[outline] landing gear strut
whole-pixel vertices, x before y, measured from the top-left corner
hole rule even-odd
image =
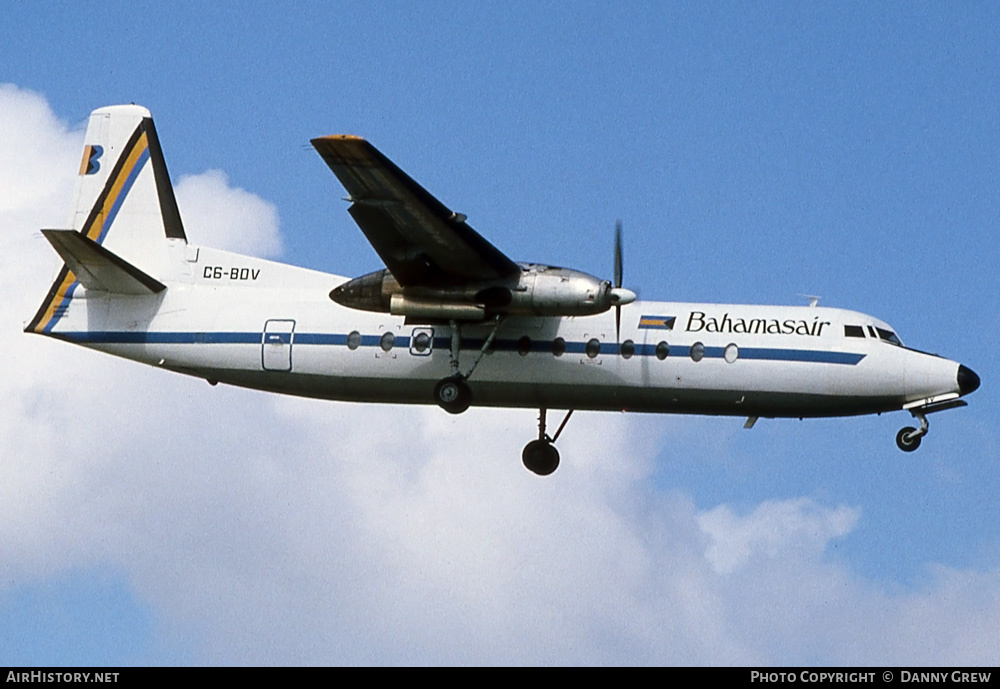
[[[917,449],[921,442],[922,437],[928,433],[929,425],[925,413],[922,411],[914,410],[910,412],[920,423],[920,428],[916,429],[912,427],[905,427],[899,431],[896,437],[896,442],[899,449],[905,452],[911,452]]]
[[[526,445],[522,453],[522,460],[526,468],[537,475],[546,476],[552,473],[558,468],[560,458],[554,443],[566,425],[574,410],[569,410],[556,432],[555,436],[550,438],[546,433],[546,408],[541,408],[539,414],[539,437]]]
[[[468,372],[464,374],[460,373],[459,360],[461,345],[461,324],[453,320],[449,322],[451,328],[450,351],[450,375],[437,383],[434,390],[434,400],[444,410],[453,414],[458,414],[467,410],[472,400],[472,392],[467,382],[483,356],[492,344],[504,317],[497,317],[492,329],[475,358]]]

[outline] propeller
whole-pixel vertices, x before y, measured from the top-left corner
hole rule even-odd
[[[609,295],[616,312],[616,341],[620,341],[621,306],[636,301],[637,295],[630,290],[622,288],[623,272],[622,229],[622,222],[618,219],[615,230],[614,259],[614,283]]]
[[[615,229],[614,262],[614,287],[621,288],[623,277],[623,264],[622,241],[622,221],[617,219]]]

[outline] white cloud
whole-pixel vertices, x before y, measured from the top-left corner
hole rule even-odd
[[[11,84],[0,84],[0,106],[4,115],[0,122],[0,149],[3,163],[0,167],[0,217],[7,221],[13,218],[32,217],[54,228],[64,224],[75,170],[79,163],[83,130],[79,128],[69,128],[58,120],[42,95],[22,90]]]
[[[4,200],[0,278],[3,282],[0,394],[6,403],[0,419],[0,593],[67,569],[97,565],[125,572],[137,595],[155,609],[163,639],[184,638],[206,663],[874,663],[991,663],[1000,632],[999,574],[936,568],[923,587],[886,591],[853,573],[828,547],[838,539],[849,539],[864,516],[852,506],[828,506],[812,499],[767,500],[739,511],[726,504],[699,510],[688,495],[657,492],[648,486],[659,439],[649,437],[649,418],[579,414],[559,442],[564,464],[552,478],[538,479],[519,466],[520,447],[534,433],[534,411],[474,410],[456,418],[432,408],[366,406],[284,398],[207,384],[19,332],[52,280],[53,252],[36,233],[71,187],[82,137],[52,115],[43,98],[9,86],[0,88],[0,161],[40,159],[20,173],[0,169],[0,179],[17,178],[17,197]],[[211,172],[182,179],[178,196],[193,240],[264,253],[280,248],[274,207]],[[237,231],[247,216],[266,216],[245,235]]]
[[[182,176],[174,189],[189,240],[197,244],[263,257],[279,256],[282,248],[277,210],[274,205],[243,189],[230,186],[228,177],[222,170],[209,170],[201,174]]]
[[[787,501],[767,501],[757,506],[750,515],[740,519],[727,505],[721,505],[700,515],[698,524],[713,540],[705,553],[714,569],[721,574],[730,574],[755,556],[772,558],[792,555],[809,558],[821,555],[828,541],[848,534],[854,527],[860,517],[859,511],[842,506],[835,509],[824,508],[807,499]]]

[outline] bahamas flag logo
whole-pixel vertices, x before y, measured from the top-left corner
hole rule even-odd
[[[637,326],[641,329],[655,329],[672,330],[676,319],[677,318],[673,316],[647,315],[642,315]]]

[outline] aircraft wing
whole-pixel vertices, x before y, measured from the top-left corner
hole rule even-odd
[[[439,287],[491,280],[519,273],[520,267],[472,229],[465,221],[465,217],[453,212],[408,176],[366,140],[351,135],[337,135],[312,139],[312,143],[350,195],[350,213],[396,280],[404,287],[415,286]]]

